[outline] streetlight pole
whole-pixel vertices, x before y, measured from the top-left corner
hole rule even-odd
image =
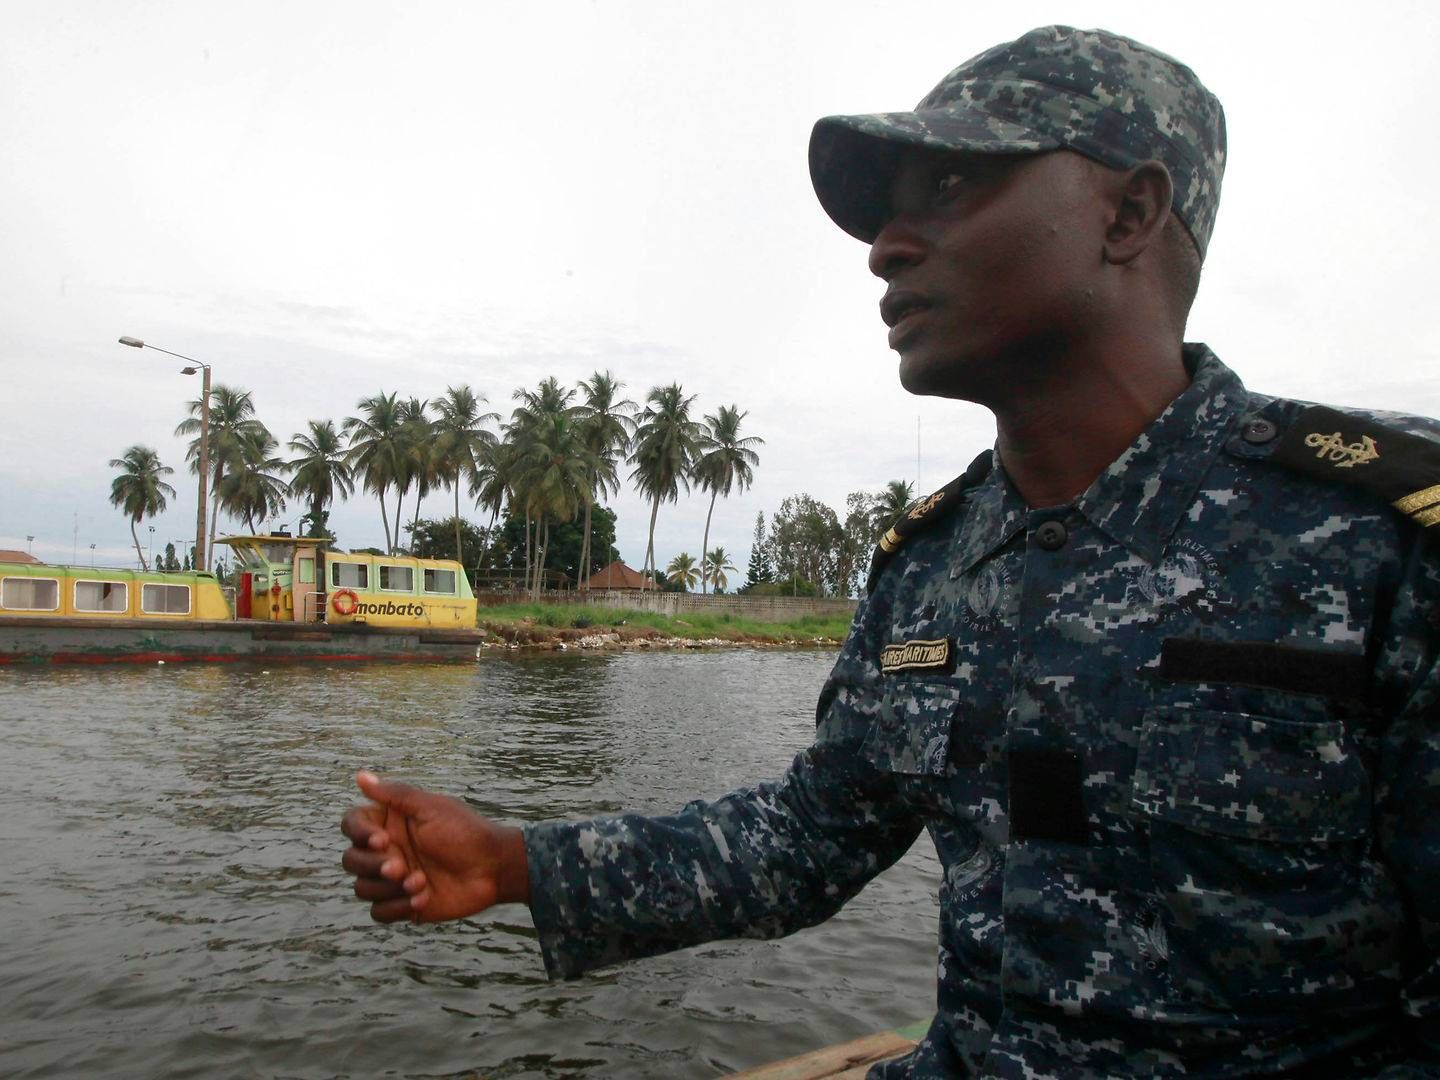
[[[185,360],[190,365],[182,369],[181,374],[194,374],[198,371],[203,372],[199,445],[199,472],[197,521],[194,565],[197,570],[208,569],[206,543],[209,449],[208,443],[209,405],[211,386],[211,367],[192,358],[147,343],[141,339],[123,335],[118,342],[129,347],[152,349]]]

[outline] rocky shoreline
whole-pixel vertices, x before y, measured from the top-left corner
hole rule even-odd
[[[479,626],[488,636],[481,649],[523,649],[539,651],[629,651],[728,648],[789,649],[802,648],[839,648],[841,640],[821,637],[800,638],[739,633],[724,637],[690,638],[668,635],[656,629],[645,627],[630,628],[622,626],[584,629],[546,626],[538,623],[511,623],[489,622],[482,619]]]

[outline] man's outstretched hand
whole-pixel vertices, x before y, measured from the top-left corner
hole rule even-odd
[[[353,842],[342,857],[342,867],[355,877],[354,895],[371,903],[371,917],[378,922],[410,921],[435,922],[471,916],[497,903],[528,901],[528,865],[521,830],[491,822],[460,800],[384,779],[364,770],[356,775],[357,786],[373,803],[352,808],[342,818],[341,831]]]

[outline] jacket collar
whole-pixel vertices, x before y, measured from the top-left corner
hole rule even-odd
[[[1078,498],[1073,508],[1107,535],[1149,563],[1158,562],[1234,423],[1246,407],[1247,395],[1241,380],[1203,344],[1186,344],[1183,354],[1192,382]],[[967,572],[1010,540],[1026,524],[1030,511],[1006,476],[997,453],[996,467],[984,483],[971,493],[959,538],[957,572]]]

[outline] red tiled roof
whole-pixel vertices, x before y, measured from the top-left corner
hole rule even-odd
[[[656,583],[645,578],[638,572],[630,568],[620,561],[616,561],[591,575],[592,576],[578,585],[579,589],[636,590],[658,590]]]
[[[29,553],[16,550],[8,550],[0,549],[0,562],[37,564],[42,562]]]

